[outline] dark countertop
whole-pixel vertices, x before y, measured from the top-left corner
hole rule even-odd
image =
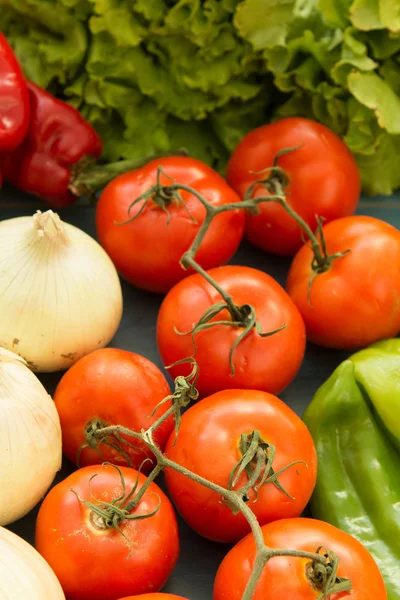
[[[229,547],[206,541],[194,533],[180,520],[181,554],[177,567],[163,591],[183,596],[193,600],[210,600],[212,596],[213,579],[219,564]],[[157,351],[155,330],[157,313],[161,302],[161,297],[135,289],[123,282],[124,314],[120,327],[111,345],[136,352],[143,355],[162,367]],[[301,369],[295,380],[280,396],[300,416],[317,389],[347,354],[309,346]],[[280,283],[284,285],[290,259],[271,256],[244,243],[231,263],[241,265],[249,265],[264,271],[273,276]],[[33,214],[38,208],[43,209],[39,202],[32,198],[5,187],[0,192],[0,219]],[[385,220],[400,229],[400,195],[387,199],[380,198],[368,199],[362,198],[357,214],[366,214]],[[62,219],[79,227],[94,237],[94,207],[82,205],[69,208],[60,213]],[[24,518],[8,527],[33,544],[35,520],[37,508]],[[53,393],[61,374],[39,376],[49,393]],[[65,460],[61,471],[56,478],[56,482],[68,475],[75,468]]]

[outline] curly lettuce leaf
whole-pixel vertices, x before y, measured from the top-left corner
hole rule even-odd
[[[368,73],[354,72],[349,74],[348,79],[348,83],[349,89],[353,96],[362,104],[374,112],[375,116],[380,127],[390,134],[396,135],[400,135],[400,98],[388,84],[380,76],[375,73]]]
[[[192,121],[188,123],[174,117],[169,117],[167,123],[167,129],[170,143],[169,147],[169,151],[173,151],[180,148],[186,148],[190,155],[203,161],[207,162],[222,173],[224,172],[228,158],[228,152],[216,135],[211,125],[208,121],[200,122]]]
[[[379,137],[375,138],[374,152],[365,154],[359,153],[355,154],[358,166],[360,170],[363,189],[366,193],[372,196],[377,195],[390,195],[394,189],[400,188],[400,173],[398,163],[398,157],[400,153],[400,136],[394,136],[387,133],[380,133]]]
[[[400,5],[398,0],[354,0],[349,9],[349,15],[352,25],[361,31],[372,31],[386,29],[395,33],[400,31]]]
[[[388,58],[397,54],[400,50],[400,34],[394,34],[386,30],[376,30],[366,33],[360,32],[358,36],[360,40],[363,40],[365,44],[369,49],[373,59],[380,60]]]
[[[400,187],[400,174],[397,157],[400,150],[400,135],[394,135],[390,134],[380,127],[373,110],[353,97],[348,104],[349,112],[348,116],[350,124],[345,139],[346,143],[353,152],[360,170],[363,188],[366,193],[372,195],[390,195],[393,189]]]
[[[379,72],[381,76],[396,95],[400,98],[400,80],[399,73],[400,63],[392,58],[389,58],[383,62],[380,67]]]
[[[293,10],[295,5],[295,0],[268,0],[267,2],[263,0],[246,0],[238,6],[234,20],[235,26],[241,37],[248,40],[252,45],[255,50],[261,50],[268,47],[281,46],[285,44],[289,24],[292,19]]]
[[[349,10],[353,0],[318,0],[318,7],[326,22],[330,26],[334,28],[338,27],[344,29],[349,23]]]
[[[0,29],[5,31],[18,56],[26,76],[44,87],[48,87],[52,83],[56,81],[64,85],[77,74],[83,62],[88,45],[88,39],[85,25],[80,19],[86,18],[89,8],[88,2],[84,0],[61,0],[60,2],[44,0],[0,0]]]
[[[264,91],[252,100],[246,102],[240,101],[233,101],[222,109],[218,109],[212,113],[209,119],[213,129],[223,146],[227,151],[232,152],[243,137],[250,131],[257,127],[262,123],[268,122],[272,118],[273,114],[271,107],[272,101],[272,97],[270,93],[270,86],[265,85]]]
[[[358,31],[349,26],[344,32],[343,41],[341,48],[341,54],[340,58],[334,65],[331,70],[331,75],[335,82],[346,88],[348,75],[355,70],[365,72],[373,71],[378,67],[378,63],[368,56],[368,48],[364,42],[358,38]]]
[[[395,33],[400,33],[400,3],[396,0],[380,0],[380,15],[383,26],[389,30]]]
[[[28,77],[53,91],[60,92],[92,122],[104,139],[105,158],[138,157],[148,153],[170,151],[183,144],[196,156],[223,170],[228,154],[247,131],[282,116],[299,115],[319,120],[344,138],[359,163],[365,191],[385,194],[400,185],[393,153],[398,153],[400,130],[400,0],[134,0],[0,0],[0,28],[8,35]]]
[[[350,18],[353,26],[362,31],[366,31],[382,29],[384,28],[381,18],[380,5],[380,0],[354,0],[354,1],[350,8]]]
[[[93,37],[86,68],[90,78],[107,81],[118,81],[129,87],[138,87],[143,95],[153,99],[161,110],[184,120],[194,119],[199,120],[206,119],[211,112],[235,99],[248,100],[259,94],[261,86],[256,79],[256,63],[245,60],[249,53],[249,46],[244,42],[239,42],[233,27],[227,20],[228,10],[233,8],[213,0],[208,0],[202,7],[200,2],[192,0],[181,0],[165,13],[161,13],[162,6],[157,5],[159,18],[164,14],[164,19],[143,23],[143,5],[116,3],[109,8],[110,0],[94,0],[96,14],[89,22]]]

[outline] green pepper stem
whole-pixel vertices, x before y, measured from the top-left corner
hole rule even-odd
[[[188,156],[186,149],[180,149],[177,151],[173,152],[148,155],[144,157],[121,160],[112,163],[104,164],[98,164],[90,160],[86,160],[81,163],[78,163],[72,173],[71,180],[69,186],[70,191],[78,197],[86,196],[90,198],[98,191],[102,189],[115,178],[120,175],[139,168],[145,165],[150,161],[159,159],[168,156]]]

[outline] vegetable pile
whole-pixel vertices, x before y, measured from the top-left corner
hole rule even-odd
[[[0,526],[0,595],[11,600],[26,600],[31,585],[42,599],[95,600],[186,600],[161,593],[179,560],[180,540],[175,508],[193,531],[213,542],[234,544],[219,566],[214,583],[213,600],[274,600],[281,597],[303,600],[400,600],[399,489],[400,447],[399,407],[400,329],[400,233],[394,226],[373,217],[355,215],[362,183],[356,161],[340,137],[319,122],[297,116],[265,124],[244,136],[229,158],[227,181],[200,159],[180,153],[106,165],[96,164],[103,141],[77,109],[25,78],[5,37],[0,35],[0,164],[5,181],[46,201],[52,208],[67,206],[80,195],[108,183],[87,213],[93,218],[100,244],[81,230],[65,222],[52,210],[0,221],[0,525],[7,525],[24,516],[43,499],[36,517],[35,546],[40,555]],[[173,381],[173,389],[159,368],[142,355],[118,348],[107,348],[120,324],[123,307],[119,274],[130,284],[161,296],[154,343]],[[303,361],[307,340],[326,348],[359,351],[339,365],[308,406],[303,420],[277,396],[295,379]],[[267,273],[247,265],[229,264],[243,238],[263,250],[292,257],[285,289]],[[260,3],[245,1],[201,4],[203,11],[220,24],[214,52],[229,42],[226,14],[234,15],[230,28],[246,25],[246,10]],[[184,18],[192,27],[201,5],[179,2],[164,14],[162,2],[135,3],[142,16],[137,22],[137,47],[141,45],[141,29],[155,11],[159,19]],[[92,11],[90,1],[62,6],[53,27],[69,25],[74,33],[76,69],[80,68],[79,23]],[[107,44],[106,29],[119,19],[115,35],[125,37],[133,29],[122,4],[100,17],[105,5],[97,3],[96,35]],[[280,24],[267,34],[256,20],[252,45],[275,47]],[[52,399],[33,372],[63,371]],[[12,5],[15,11],[32,10],[33,22],[53,13],[34,1]],[[301,15],[295,11],[291,24],[312,17],[317,38],[321,18],[303,2]],[[52,486],[63,453],[74,466],[72,474]],[[18,37],[25,25],[15,24],[10,9],[2,18]],[[114,55],[109,54],[114,86],[121,87]],[[182,63],[192,57],[188,46],[177,45]],[[278,39],[295,40],[295,28],[287,26]],[[196,21],[197,36],[205,35],[209,22]],[[194,110],[199,106],[185,97],[186,76],[180,99]],[[314,47],[307,32],[297,50]],[[31,50],[46,30],[24,41]],[[218,87],[214,89],[210,111],[218,111]],[[351,7],[352,19],[360,18],[360,0]],[[254,67],[250,54],[245,54],[249,77]],[[156,482],[164,471],[166,492]],[[162,50],[153,38],[148,51]],[[91,82],[80,71],[82,89]],[[76,76],[66,63],[63,76]],[[329,3],[330,21],[335,19],[334,4]],[[308,505],[314,518],[301,517]]]
[[[207,0],[203,2],[196,0],[143,0],[131,1],[69,0],[0,0],[0,29],[8,35],[28,77],[40,85],[63,94],[93,124],[104,140],[106,158],[114,160],[123,157],[140,158],[150,153],[171,151],[184,144],[193,156],[223,169],[229,154],[245,133],[271,119],[293,115],[313,118],[325,124],[344,138],[357,159],[365,191],[374,194],[387,194],[400,185],[400,174],[396,160],[400,147],[400,63],[400,13],[396,0]]]

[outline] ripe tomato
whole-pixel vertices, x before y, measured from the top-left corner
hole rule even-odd
[[[290,178],[290,184],[286,189],[287,201],[298,214],[315,230],[317,224],[315,216],[323,217],[326,222],[354,213],[360,196],[360,177],[356,163],[346,145],[330,130],[317,122],[303,118],[296,117],[283,119],[256,129],[245,136],[233,153],[228,165],[227,178],[229,183],[242,199],[252,183],[263,178],[263,174],[256,173],[272,166],[277,153],[284,148],[302,147],[279,158],[278,164]],[[247,215],[245,236],[250,242],[263,249],[277,254],[290,255],[295,253],[302,244],[302,236],[300,228],[294,220],[279,204],[272,202],[259,204],[260,213],[255,216]],[[264,185],[256,188],[254,196],[258,197],[268,195]]]
[[[233,361],[236,371],[232,377],[229,356],[233,343],[243,331],[242,327],[214,326],[195,335],[196,350],[196,360],[200,368],[200,375],[197,386],[201,396],[206,396],[223,389],[238,388],[257,389],[277,394],[293,380],[301,364],[305,348],[305,330],[300,314],[282,287],[267,274],[251,268],[239,266],[223,266],[208,272],[222,288],[232,296],[234,302],[239,306],[250,304],[255,308],[257,318],[264,332],[275,330],[286,323],[285,329],[269,337],[262,338],[254,328],[247,337],[240,342],[233,353]],[[207,309],[222,300],[220,294],[198,273],[178,283],[168,294],[162,303],[157,322],[157,340],[160,353],[165,366],[193,354],[192,335],[179,335],[176,331],[185,332],[190,331]],[[173,377],[189,374],[190,368],[186,365],[179,365],[168,370]],[[213,320],[231,320],[228,311],[224,311]]]
[[[187,157],[165,157],[150,162],[144,167],[117,177],[104,190],[97,205],[96,216],[97,232],[100,242],[110,256],[121,276],[137,287],[164,294],[176,283],[190,274],[180,266],[179,261],[192,243],[205,217],[205,209],[197,198],[185,191],[180,192],[186,207],[174,200],[168,207],[170,221],[168,225],[168,215],[156,203],[149,201],[141,214],[135,221],[123,226],[115,224],[128,220],[128,208],[132,202],[156,183],[157,169],[160,165],[168,177],[161,176],[161,183],[168,186],[173,178],[174,182],[188,185],[200,193],[215,206],[238,202],[240,198],[215,171],[200,161]],[[245,215],[243,211],[229,211],[214,218],[195,258],[203,268],[208,269],[228,262],[238,248],[243,235]],[[134,216],[141,209],[139,204],[129,215]]]
[[[272,483],[265,484],[259,489],[257,498],[253,489],[249,491],[250,505],[260,524],[288,517],[299,516],[307,505],[316,482],[317,462],[316,450],[311,436],[303,421],[285,404],[273,395],[253,390],[226,390],[217,393],[199,402],[184,413],[178,437],[172,434],[165,449],[168,458],[220,486],[227,488],[230,474],[242,456],[239,447],[241,434],[259,430],[263,441],[276,447],[276,453],[272,465],[275,472],[296,461],[305,461],[289,468],[280,475],[278,480],[283,487],[294,499],[290,499]],[[215,492],[170,469],[166,469],[165,474],[168,491],[179,512],[191,528],[201,535],[215,541],[230,543],[238,541],[251,530],[242,514],[234,515],[229,507],[221,502],[221,497]],[[246,484],[249,478],[244,472],[233,489],[238,490]],[[194,431],[197,442],[193,443]]]
[[[296,518],[276,521],[262,527],[265,544],[272,548],[283,548],[314,552],[321,546],[334,553],[340,558],[338,576],[351,579],[352,589],[350,596],[347,592],[332,594],[332,600],[386,600],[387,596],[383,579],[373,558],[362,544],[348,534],[327,523],[311,519]],[[287,600],[315,600],[323,597],[322,590],[313,587],[307,576],[309,559],[280,556],[271,558],[262,572],[253,600],[275,600],[279,598]],[[252,533],[239,542],[225,557],[218,570],[214,587],[213,600],[240,600],[242,596],[253,566],[256,550],[254,539]]]
[[[162,593],[149,593],[151,594],[146,594],[138,596],[137,595],[124,598],[120,599],[121,600],[188,600],[182,597],[170,594]]]
[[[171,503],[159,487],[152,481],[136,508],[130,511],[131,515],[146,515],[160,508],[153,516],[136,520],[123,520],[119,526],[121,531],[106,527],[104,521],[80,500],[89,501],[100,507],[102,502],[109,502],[131,491],[138,480],[137,493],[145,483],[146,477],[132,469],[121,467],[127,491],[122,488],[120,476],[116,468],[111,465],[95,465],[78,470],[54,487],[48,494],[40,508],[36,524],[36,548],[54,570],[68,599],[73,600],[87,600],[92,597],[98,600],[116,600],[124,596],[157,591],[164,586],[174,567],[179,553],[179,542],[176,518]]]
[[[113,348],[105,348],[93,352],[77,361],[63,376],[56,390],[54,399],[60,418],[63,437],[63,452],[72,462],[76,462],[78,451],[85,442],[85,428],[93,420],[102,422],[104,426],[120,425],[136,431],[149,428],[172,404],[167,402],[158,408],[154,415],[150,416],[157,404],[170,394],[170,389],[164,376],[157,366],[147,359],[135,353]],[[144,460],[152,455],[143,443],[130,437],[121,435],[132,445],[122,444],[123,455],[116,449],[104,444],[99,445],[100,454],[91,448],[85,448],[81,453],[79,462],[80,466],[99,464],[106,461],[121,465],[127,465],[126,455],[130,456],[130,466],[138,468]],[[154,433],[154,438],[159,447],[163,449],[174,426],[174,420],[170,418],[162,423]],[[151,471],[152,465],[148,460],[143,466],[143,472]]]
[[[388,224],[372,217],[355,216],[337,220],[323,227],[323,232],[329,254],[351,250],[348,254],[335,260],[330,268],[325,272],[316,276],[312,282],[310,298],[308,296],[308,287],[311,274],[312,251],[307,244],[299,250],[292,263],[287,282],[287,291],[299,309],[305,321],[308,339],[316,344],[337,349],[355,349],[366,346],[380,339],[395,337],[400,330],[400,231]]]

